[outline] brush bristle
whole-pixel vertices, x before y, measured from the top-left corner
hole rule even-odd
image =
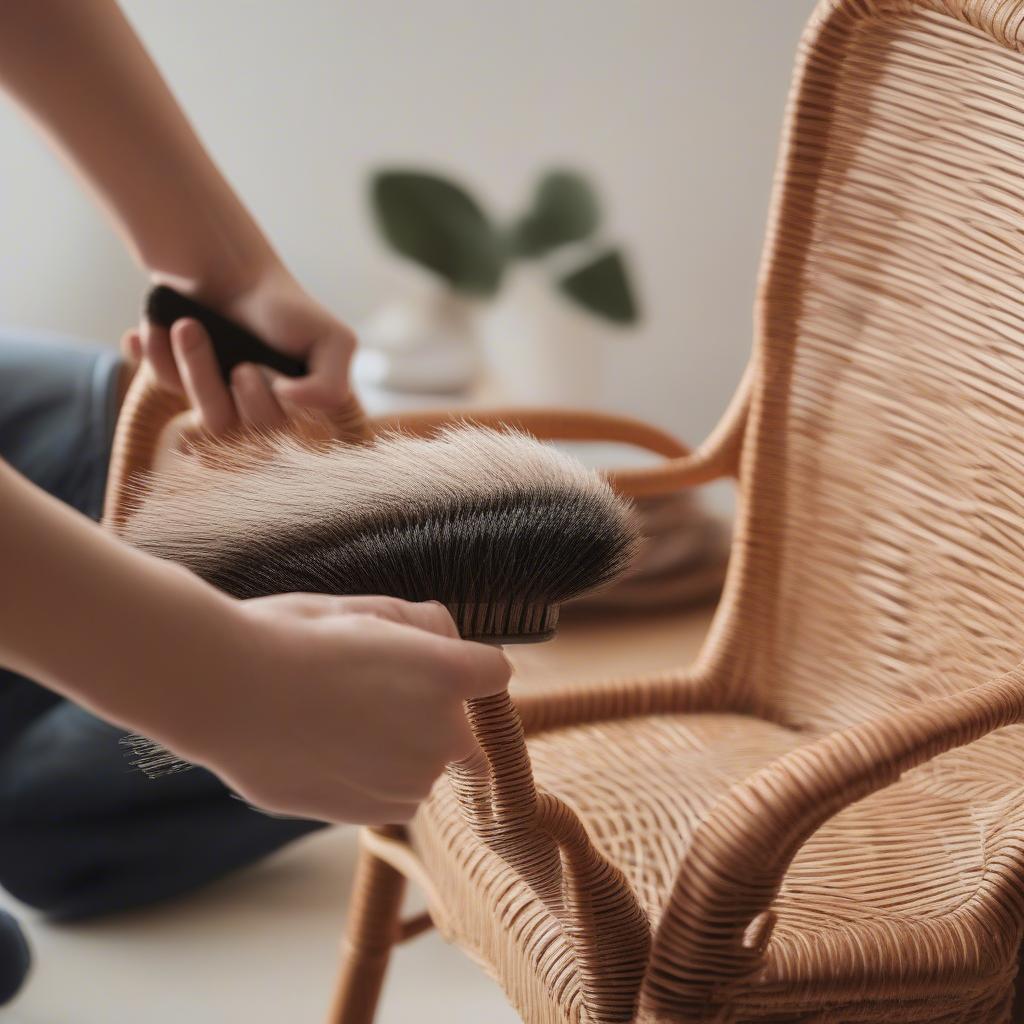
[[[637,531],[631,508],[600,478],[567,455],[523,435],[461,426],[427,439],[390,435],[369,446],[333,445],[313,449],[289,440],[247,448],[226,448],[211,457],[182,457],[153,481],[144,504],[128,525],[125,538],[144,550],[179,562],[237,598],[291,591],[337,594],[383,594],[415,601],[438,600],[450,608],[464,636],[514,641],[552,632],[560,603],[612,581],[626,569],[636,549]]]
[[[153,779],[191,769],[193,765],[168,749],[144,736],[136,734],[130,734],[120,738],[120,745],[126,749],[129,764]]]
[[[124,532],[127,540],[143,550],[180,563],[239,599],[286,592],[389,595],[415,601],[436,600],[446,604],[464,637],[504,643],[543,640],[554,634],[560,604],[611,582],[627,570],[640,541],[633,510],[604,480],[567,455],[522,434],[467,426],[448,429],[427,440],[392,434],[365,446],[335,444],[313,447],[285,438],[215,446],[180,456],[150,481],[141,505]],[[188,763],[142,737],[127,738],[133,763],[153,777],[188,768]]]

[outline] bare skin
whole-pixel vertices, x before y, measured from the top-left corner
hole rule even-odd
[[[25,673],[115,722],[141,732],[214,771],[249,801],[270,810],[336,821],[375,823],[407,821],[445,764],[476,751],[463,709],[464,699],[502,691],[508,683],[509,664],[499,651],[458,639],[449,613],[436,604],[412,604],[381,597],[349,598],[291,595],[238,603],[181,569],[129,548],[37,489],[0,461],[0,663]],[[330,410],[345,402],[354,335],[297,284],[203,149],[126,20],[111,0],[0,0],[0,84],[45,132],[100,201],[152,280],[170,283],[243,323],[280,350],[307,361],[309,374],[296,380],[271,377],[253,367],[239,367],[226,387],[214,370],[209,340],[197,322],[180,321],[170,333],[141,324],[124,337],[126,351],[190,401],[193,428],[215,435],[246,426],[283,428],[297,409]]]

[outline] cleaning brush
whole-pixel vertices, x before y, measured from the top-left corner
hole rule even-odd
[[[130,543],[157,556],[176,561],[234,597],[249,598],[290,591],[343,595],[382,594],[414,601],[437,600],[448,607],[463,637],[502,643],[544,640],[553,635],[561,603],[611,581],[626,570],[638,540],[630,506],[601,479],[569,456],[520,433],[466,426],[447,428],[431,439],[389,434],[368,445],[331,444],[311,447],[285,437],[236,444],[200,456],[178,455],[150,484],[149,493],[122,533]]]
[[[463,638],[496,643],[537,642],[554,635],[561,603],[612,582],[626,570],[640,543],[633,509],[604,479],[563,452],[519,432],[464,425],[447,427],[429,438],[389,433],[363,445],[334,442],[313,445],[283,434],[203,444],[201,450],[177,454],[150,480],[120,532],[128,542],[161,558],[175,560],[234,597],[245,598],[294,591],[340,595],[381,594],[413,601],[436,600],[448,607]],[[163,287],[149,297],[147,315],[166,326],[183,314],[200,320],[210,334],[224,375],[241,361],[269,363],[268,348],[242,328]],[[144,745],[138,763],[151,773],[175,767],[174,756],[147,751]],[[275,355],[276,369],[302,372],[301,366],[288,367]]]

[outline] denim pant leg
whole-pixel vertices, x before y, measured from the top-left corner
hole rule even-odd
[[[100,517],[116,408],[117,387],[120,361],[116,353],[47,337],[29,338],[0,330],[0,457],[35,484],[94,520]],[[40,713],[60,702],[59,697],[20,676],[0,668],[0,751]]]
[[[224,875],[321,826],[317,823],[268,818],[234,799],[214,775],[198,769],[152,781],[130,768],[120,742],[124,733],[25,678],[0,669],[0,885],[25,902],[60,917],[88,916],[168,898]],[[38,485],[92,519],[100,518],[115,417],[120,361],[115,353],[61,339],[16,337],[0,331],[0,456]],[[60,623],[54,622],[54,643],[60,640]]]

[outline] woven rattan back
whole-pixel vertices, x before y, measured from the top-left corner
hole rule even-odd
[[[744,455],[745,511],[713,659],[787,724],[830,730],[906,703],[969,686],[1019,663],[1024,646],[1024,54],[1024,3],[984,0],[834,1],[821,4],[805,37],[772,219],[759,305],[758,374]]]

